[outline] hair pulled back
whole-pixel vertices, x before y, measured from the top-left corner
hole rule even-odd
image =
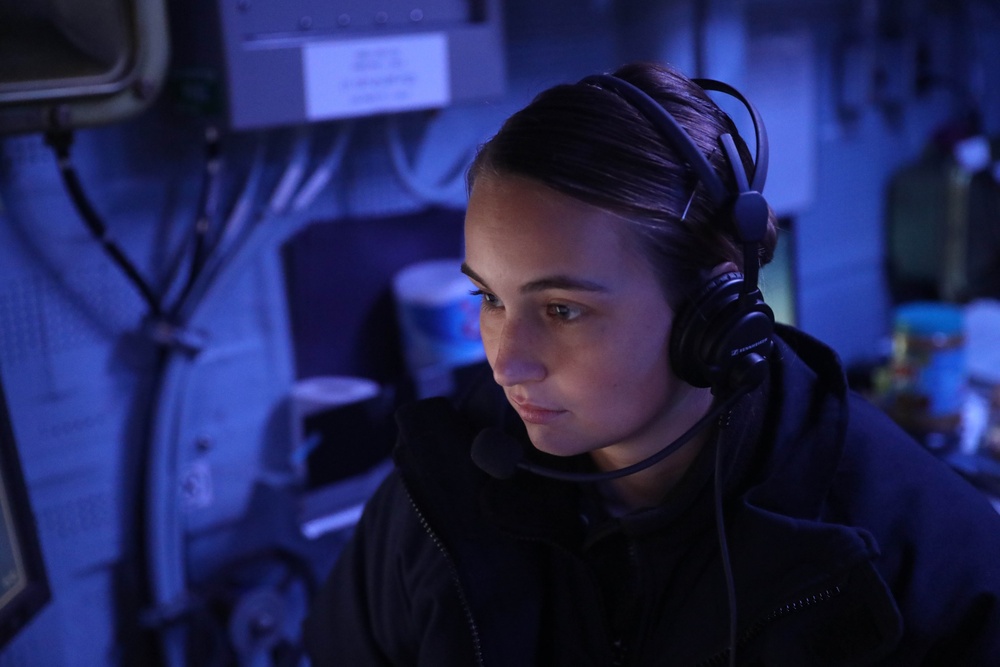
[[[732,221],[720,211],[681,154],[634,106],[613,91],[583,83],[556,85],[537,95],[529,105],[509,117],[497,134],[480,148],[467,176],[470,190],[478,178],[491,175],[510,175],[530,178],[569,196],[608,211],[626,220],[636,247],[655,271],[669,303],[675,310],[682,299],[699,286],[713,267],[731,261],[743,270],[743,258]],[[718,138],[726,132],[734,137],[746,172],[752,179],[754,164],[746,146],[728,115],[699,86],[669,66],[650,63],[633,63],[612,73],[647,92],[675,117],[714,168],[729,192],[738,191]],[[773,212],[760,251],[761,266],[772,260],[777,235]]]

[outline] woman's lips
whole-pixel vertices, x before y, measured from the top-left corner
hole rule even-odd
[[[549,423],[567,411],[563,410],[552,409],[532,404],[528,402],[511,398],[511,403],[523,421],[527,423],[540,425]]]

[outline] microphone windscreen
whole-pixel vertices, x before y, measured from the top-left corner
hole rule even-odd
[[[523,449],[521,443],[511,436],[499,429],[491,427],[483,430],[474,439],[471,450],[471,458],[478,467],[493,477],[500,479],[508,479],[516,472],[518,465],[523,457]]]

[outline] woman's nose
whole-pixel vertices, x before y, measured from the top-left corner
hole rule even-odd
[[[539,346],[526,323],[508,320],[501,325],[491,341],[484,340],[492,368],[495,381],[502,386],[506,387],[542,380],[545,376],[546,372],[539,353]],[[490,356],[489,347],[494,347]]]

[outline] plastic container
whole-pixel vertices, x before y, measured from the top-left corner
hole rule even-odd
[[[895,313],[893,329],[893,353],[890,368],[890,413],[903,427],[934,448],[956,441],[960,433],[966,384],[965,331],[963,310],[957,305],[933,302],[915,302],[900,306]]]
[[[293,443],[291,462],[294,470],[305,477],[309,488],[315,488],[346,479],[365,472],[387,459],[392,447],[390,397],[377,382],[366,378],[346,376],[317,376],[299,380],[294,384],[290,393]]]
[[[415,375],[428,368],[450,369],[477,361],[485,358],[479,327],[480,300],[470,294],[471,283],[460,271],[460,259],[442,259],[422,262],[406,267],[394,276],[393,286],[401,332],[404,355],[411,372]]]

